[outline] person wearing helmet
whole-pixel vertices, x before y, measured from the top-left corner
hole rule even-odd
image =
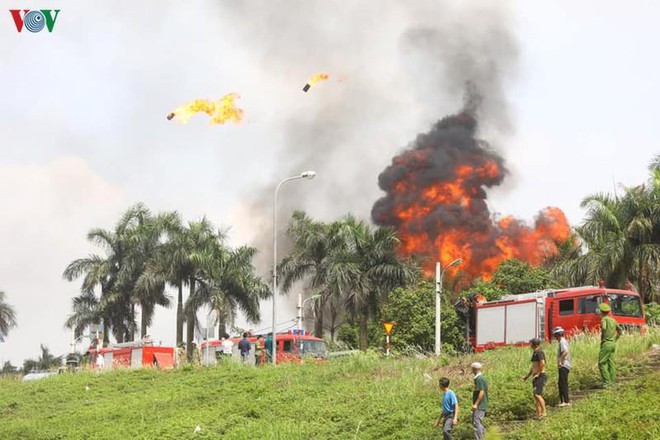
[[[570,406],[568,379],[571,366],[571,359],[569,346],[564,336],[565,332],[562,327],[555,327],[552,332],[558,343],[557,357],[558,365],[558,387],[560,400],[559,407]]]
[[[598,364],[604,387],[608,387],[615,383],[616,375],[616,368],[614,362],[614,356],[616,348],[616,342],[619,338],[622,332],[620,327],[616,321],[610,315],[611,309],[609,304],[605,303],[601,303],[598,308],[602,314],[601,325],[601,342],[599,354]]]

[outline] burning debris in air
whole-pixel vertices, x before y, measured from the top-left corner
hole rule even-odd
[[[477,122],[469,110],[444,118],[435,124],[429,133],[419,135],[412,147],[392,159],[392,163],[379,175],[379,187],[388,194],[374,204],[371,216],[378,225],[395,227],[402,241],[402,252],[407,255],[414,254],[429,257],[426,270],[430,272],[436,260],[445,265],[458,258],[464,259],[460,270],[467,275],[468,281],[477,277],[488,279],[503,260],[515,258],[538,266],[546,257],[557,253],[556,243],[564,241],[570,236],[570,228],[563,212],[559,208],[549,207],[539,212],[532,227],[510,216],[497,220],[491,214],[486,202],[486,189],[501,184],[507,172],[502,159],[485,141],[475,139]]]
[[[232,122],[237,123],[241,121],[243,114],[243,110],[236,107],[235,100],[241,97],[235,93],[231,93],[226,95],[217,101],[212,101],[204,99],[197,99],[176,109],[166,116],[168,120],[175,118],[184,124],[187,123],[192,116],[197,113],[207,113],[211,118],[210,124],[224,124],[228,122]]]
[[[329,79],[329,75],[326,73],[319,73],[317,74],[316,74],[307,82],[303,88],[303,91],[306,92],[310,89],[311,86],[321,81],[324,81]]]

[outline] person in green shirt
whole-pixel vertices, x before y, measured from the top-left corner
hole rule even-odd
[[[472,402],[472,421],[475,437],[476,440],[481,440],[484,438],[485,428],[483,421],[486,411],[488,403],[488,385],[486,380],[482,373],[483,365],[477,361],[470,365],[474,376],[474,388]]]
[[[609,387],[615,382],[616,376],[616,370],[614,362],[614,356],[616,348],[616,342],[619,338],[622,332],[620,327],[616,321],[610,315],[611,309],[608,303],[600,303],[599,308],[602,314],[601,325],[601,342],[599,354],[598,364],[604,387]]]

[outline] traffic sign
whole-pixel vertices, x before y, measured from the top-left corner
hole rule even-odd
[[[394,325],[394,322],[384,322],[383,324],[385,329],[386,335],[388,335],[389,336]]]

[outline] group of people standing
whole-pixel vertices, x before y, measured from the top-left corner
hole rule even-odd
[[[601,342],[598,363],[603,386],[608,387],[614,383],[616,378],[616,370],[614,362],[616,343],[622,332],[617,322],[610,316],[611,308],[607,303],[602,303],[598,306],[602,314],[601,325]],[[532,352],[530,369],[527,375],[522,378],[525,382],[532,376],[532,387],[536,410],[533,418],[538,420],[546,417],[546,404],[543,395],[544,388],[547,382],[545,353],[542,348],[540,339],[534,338],[529,341]],[[475,361],[471,365],[474,385],[472,397],[472,424],[476,440],[483,440],[485,432],[484,419],[488,404],[488,383],[482,372],[483,367],[481,363]],[[557,353],[559,407],[570,406],[569,387],[568,379],[571,368],[571,357],[569,344],[565,337],[565,330],[561,327],[555,327],[552,332],[554,339],[558,342]],[[458,423],[459,404],[455,393],[449,387],[450,380],[444,377],[439,380],[439,387],[443,394],[442,399],[442,411],[434,426],[436,428],[442,426],[443,440],[451,440],[453,427]]]
[[[263,335],[258,335],[254,344],[254,363],[258,366],[266,364],[270,362],[272,357],[272,346],[273,342],[272,338],[272,334],[270,334],[264,339]],[[248,358],[252,347],[250,342],[248,339],[248,333],[243,333],[243,338],[239,342],[239,346],[238,346],[243,363],[248,363]]]

